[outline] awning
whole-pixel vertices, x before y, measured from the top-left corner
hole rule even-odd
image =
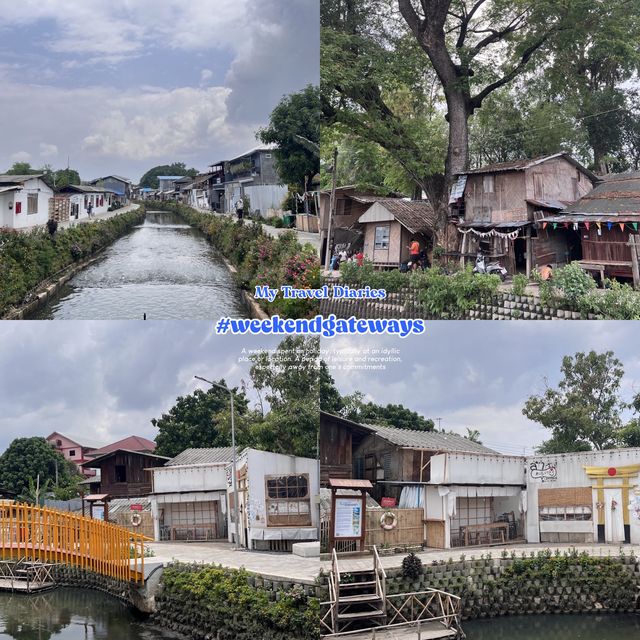
[[[87,501],[91,502],[96,501],[104,501],[107,497],[108,499],[109,494],[91,494],[84,497],[84,500]]]
[[[638,213],[580,214],[581,213],[555,215],[542,218],[537,222],[541,223],[543,222],[552,223],[583,223],[587,222],[592,223],[606,223],[611,222],[615,224],[630,222],[640,222],[640,212]]]
[[[0,193],[6,192],[19,190],[23,188],[21,185],[15,185],[13,186],[0,186]]]

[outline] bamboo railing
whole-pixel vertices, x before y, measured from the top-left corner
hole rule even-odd
[[[22,559],[73,566],[123,581],[142,583],[144,579],[144,542],[149,539],[112,523],[38,506],[6,502],[0,502],[0,555],[2,559]]]

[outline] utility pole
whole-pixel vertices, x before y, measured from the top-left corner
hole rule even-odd
[[[338,148],[334,147],[333,155],[332,180],[332,185],[329,208],[329,217],[328,221],[326,243],[327,241],[325,256],[325,269],[329,269],[332,250],[331,236],[332,232],[332,223],[335,212],[335,196],[337,181],[337,168]]]

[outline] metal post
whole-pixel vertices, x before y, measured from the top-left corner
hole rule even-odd
[[[235,440],[234,408],[233,394],[229,389],[231,404],[231,424],[232,446],[233,487],[234,499],[234,514],[236,550],[240,548],[239,529],[238,491],[237,484],[237,456]]]
[[[335,195],[337,183],[337,163],[338,151],[337,147],[334,147],[333,158],[333,165],[332,188],[330,197],[329,212],[329,216],[327,228],[327,242],[325,254],[325,269],[328,270],[330,266],[331,250],[331,242],[332,222],[335,206]]]

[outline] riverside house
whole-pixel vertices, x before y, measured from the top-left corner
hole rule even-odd
[[[89,184],[108,191],[114,194],[114,201],[124,206],[130,203],[133,191],[133,184],[130,179],[115,175],[109,175],[89,182]]]
[[[58,190],[58,195],[67,196],[70,202],[69,215],[71,220],[83,219],[88,217],[88,208],[90,204],[92,208],[92,215],[96,215],[106,213],[111,205],[115,194],[103,188],[90,185],[68,185]]]
[[[634,278],[634,285],[640,288],[640,278],[638,273],[634,274],[631,242],[640,244],[638,230],[640,222],[640,171],[603,176],[602,181],[596,187],[573,204],[565,208],[556,216],[543,217],[538,224],[550,237],[569,235],[577,240],[572,251],[572,258],[579,261],[583,269],[600,274],[601,281],[606,276]]]
[[[457,232],[457,254],[462,262],[474,261],[478,251],[482,251],[488,259],[501,261],[510,273],[523,272],[529,276],[536,266],[562,264],[578,258],[580,243],[579,233],[571,226],[563,227],[553,234],[549,226],[535,224],[540,220],[552,217],[590,192],[600,178],[566,153],[558,153],[553,155],[494,164],[472,170],[458,176],[450,195],[451,220]]]
[[[264,451],[247,448],[241,453],[237,461],[239,529],[239,544],[250,550],[277,551],[291,552],[293,543],[319,541],[319,529],[317,501],[319,494],[318,460]],[[232,466],[228,464],[226,480],[227,494],[230,507],[228,514],[228,532],[230,542],[235,541],[235,524],[232,518],[234,496],[232,483],[233,473]]]
[[[94,477],[96,474],[95,470],[81,466],[89,459],[89,454],[98,449],[98,444],[90,445],[86,441],[82,444],[75,440],[58,432],[54,432],[46,437],[46,441],[65,457],[65,459],[72,461],[77,467],[79,472],[88,477]]]
[[[227,477],[225,469],[232,459],[234,450],[230,447],[222,448],[193,448],[187,449],[165,464],[151,469],[152,482],[151,505],[154,527],[154,539],[161,540],[203,541],[227,539]]]
[[[0,228],[5,228],[21,230],[26,230],[45,226],[49,218],[49,203],[53,195],[53,190],[43,179],[43,174],[35,175],[0,175]]]

